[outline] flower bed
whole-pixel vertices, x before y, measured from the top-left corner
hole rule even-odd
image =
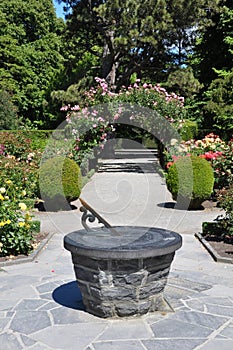
[[[33,220],[29,210],[24,202],[24,198],[27,191],[19,189],[11,180],[7,180],[1,183],[0,192],[0,257],[12,255],[27,254],[33,249],[33,237],[32,232],[36,230],[36,224]]]
[[[35,200],[38,196],[39,192],[38,185],[38,170],[41,157],[43,149],[39,148],[38,149],[34,148],[32,139],[29,138],[19,131],[20,132],[12,132],[2,131],[1,134],[0,157],[0,165],[1,169],[0,178],[0,183],[5,183],[5,181],[9,179],[13,182],[15,187],[17,187],[19,192],[24,190],[26,193],[23,199],[31,200]],[[36,144],[36,146],[40,147]]]

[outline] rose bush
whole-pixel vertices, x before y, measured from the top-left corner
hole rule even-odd
[[[179,131],[185,123],[186,112],[184,106],[184,98],[173,93],[169,93],[162,87],[159,84],[155,85],[145,83],[141,83],[139,79],[132,85],[128,87],[122,87],[120,91],[116,93],[110,91],[108,85],[104,79],[96,78],[97,86],[92,88],[81,95],[74,106],[68,105],[62,107],[61,110],[66,112],[67,129],[73,137],[74,142],[72,156],[79,164],[85,152],[88,152],[95,147],[99,145],[104,148],[109,135],[117,129],[119,138],[119,128],[121,128],[120,132],[123,136],[127,128],[122,127],[125,121],[135,125],[139,128],[142,134],[145,130],[152,133],[155,128],[158,121],[155,116],[158,115],[166,120],[174,126]],[[151,113],[140,110],[137,106],[147,108]]]
[[[19,190],[26,190],[26,199],[36,199],[39,193],[38,186],[38,170],[42,153],[40,150],[33,149],[31,144],[31,140],[20,133],[14,132],[5,132],[1,132],[0,162],[0,181],[3,182],[10,178],[11,180]]]
[[[210,133],[200,140],[190,140],[186,142],[183,143],[183,146],[186,151],[187,152],[191,153],[194,155],[202,156],[204,158],[208,160],[214,159],[221,155],[226,149],[227,147],[226,143],[217,135],[213,134],[215,133]]]
[[[73,112],[69,113],[66,117],[67,124],[66,129],[66,135],[68,138],[73,140],[73,143],[69,157],[77,162],[78,165],[80,165],[87,154],[91,152],[94,148],[98,147],[103,149],[109,133],[113,131],[114,127],[109,123],[108,118],[100,117],[101,113],[100,109],[96,110],[95,108],[87,109],[89,108],[83,108],[82,111],[74,113]]]
[[[219,189],[230,186],[233,184],[233,140],[230,140],[223,151],[221,155],[212,160],[215,178],[215,189]]]

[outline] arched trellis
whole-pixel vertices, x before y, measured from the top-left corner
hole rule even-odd
[[[133,105],[128,103],[108,103],[94,106],[79,112],[69,115],[69,122],[65,121],[54,131],[48,143],[41,160],[43,162],[52,157],[56,157],[62,150],[64,156],[69,156],[72,149],[75,138],[87,135],[92,132],[95,124],[95,128],[100,127],[106,128],[109,126],[119,125],[123,128],[130,128],[140,130],[151,135],[157,140],[160,160],[162,166],[164,166],[162,154],[165,148],[172,153],[177,154],[176,146],[171,147],[172,143],[171,141],[175,139],[178,148],[181,138],[178,132],[166,118],[162,117],[154,110],[137,105]],[[192,188],[192,166],[190,161],[190,185]],[[54,142],[54,138],[56,138],[58,142]],[[119,109],[121,112],[119,115]],[[118,116],[116,120],[116,115]]]

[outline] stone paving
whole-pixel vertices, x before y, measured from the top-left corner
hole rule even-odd
[[[96,173],[90,182],[84,188],[82,196],[108,220],[113,224],[141,225],[167,227],[183,235],[183,247],[176,253],[165,292],[166,299],[174,311],[149,314],[139,317],[119,319],[101,319],[85,312],[79,290],[75,280],[70,253],[63,248],[63,238],[66,233],[81,228],[80,219],[81,215],[77,209],[70,212],[50,213],[40,213],[36,215],[42,222],[42,229],[54,233],[49,242],[34,261],[0,268],[0,350],[17,350],[21,349],[46,350],[58,349],[75,350],[157,350],[192,350],[231,350],[233,346],[233,264],[215,263],[194,236],[201,226],[201,221],[212,220],[217,216],[217,209],[208,209],[203,211],[185,212],[172,208],[172,205],[161,205],[161,203],[173,203],[162,178],[152,170],[146,172],[115,171],[113,159],[108,167],[109,171]],[[128,160],[124,159],[123,164],[135,162],[140,163],[141,159]],[[144,159],[143,164],[151,164],[151,159]],[[78,207],[79,203],[73,203]]]

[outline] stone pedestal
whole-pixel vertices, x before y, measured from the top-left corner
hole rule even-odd
[[[163,291],[166,285],[167,279],[172,261],[176,250],[180,248],[182,244],[182,240],[181,236],[174,232],[156,228],[138,227],[114,227],[121,234],[118,236],[114,235],[107,229],[97,229],[88,233],[84,230],[75,231],[65,236],[64,241],[64,247],[71,252],[76,278],[83,297],[83,302],[88,312],[100,317],[108,317],[140,315],[154,311],[165,311],[168,307],[163,297]]]

